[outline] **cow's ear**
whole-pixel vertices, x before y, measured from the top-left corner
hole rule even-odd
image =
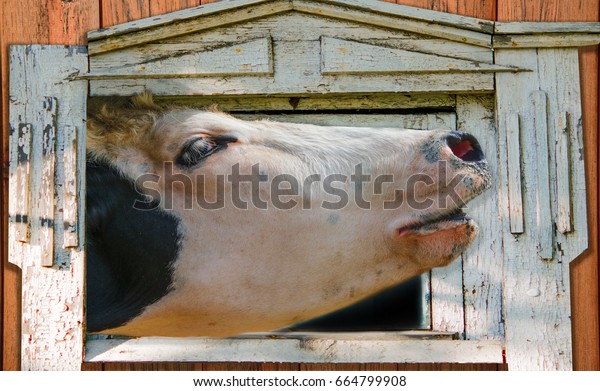
[[[218,151],[226,148],[228,143],[237,141],[236,138],[228,136],[214,136],[212,137],[196,137],[185,142],[179,154],[175,159],[175,164],[182,168],[189,169],[194,167],[201,163],[204,159]]]

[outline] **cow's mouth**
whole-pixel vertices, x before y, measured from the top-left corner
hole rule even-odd
[[[410,234],[421,235],[426,235],[434,232],[451,229],[468,224],[474,224],[471,218],[460,209],[458,209],[442,214],[437,213],[433,215],[429,215],[422,219],[418,222],[399,228],[397,232],[398,237],[402,237]]]

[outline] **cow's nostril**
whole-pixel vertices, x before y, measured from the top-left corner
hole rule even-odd
[[[454,132],[447,136],[446,140],[449,147],[455,156],[464,161],[469,162],[477,162],[484,159],[484,155],[478,142],[474,137],[466,133]]]

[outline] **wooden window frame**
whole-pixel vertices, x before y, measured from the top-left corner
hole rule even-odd
[[[461,308],[443,308],[441,324],[452,324],[469,316],[480,320],[473,335],[463,329],[463,340],[431,339],[431,335],[420,336],[417,342],[412,335],[380,334],[357,341],[349,336],[295,335],[261,335],[198,343],[185,352],[190,340],[150,339],[84,341],[84,237],[85,106],[89,84],[134,91],[142,86],[156,86],[156,78],[167,88],[179,89],[182,70],[175,65],[168,72],[147,78],[130,70],[116,75],[109,66],[88,68],[88,48],[35,45],[11,47],[10,128],[9,261],[23,268],[23,298],[22,369],[79,369],[83,361],[105,360],[142,360],[207,361],[208,351],[243,352],[243,344],[263,344],[267,352],[279,345],[304,353],[316,345],[320,353],[337,346],[337,356],[317,355],[313,362],[484,362],[502,362],[504,353],[510,369],[568,369],[572,368],[568,264],[587,247],[587,230],[581,132],[581,105],[577,47],[600,43],[600,23],[499,23],[363,0],[354,1],[352,7],[336,0],[307,2],[303,0],[238,0],[197,8],[89,33],[91,57],[119,48],[123,50],[161,38],[176,36],[199,17],[217,24],[221,15],[274,15],[291,10],[409,32],[448,40],[448,45],[475,45],[494,59],[481,69],[475,62],[465,63],[460,78],[454,78],[454,70],[427,69],[403,70],[367,69],[365,73],[383,75],[373,91],[352,90],[356,69],[347,72],[329,64],[321,70],[324,78],[343,80],[328,93],[348,97],[351,93],[409,95],[404,101],[432,101],[437,94],[451,94],[470,119],[459,126],[462,131],[477,123],[494,132],[492,151],[498,155],[496,208],[486,209],[487,213],[501,212],[489,243],[503,242],[496,255],[500,265],[484,265],[475,261],[459,275],[450,276],[463,281],[471,272],[480,276],[501,275],[500,307],[462,300]],[[319,97],[293,84],[288,91],[283,83],[276,90],[262,89],[260,81],[240,99],[273,94],[272,102]],[[379,343],[394,351],[405,345],[416,347],[411,357],[360,355],[363,351],[376,351]],[[265,57],[254,77],[273,77],[273,59]],[[268,38],[244,42],[267,56],[272,56]],[[384,78],[399,72],[412,87],[402,90]],[[233,360],[286,361],[282,356],[238,356]],[[341,40],[322,35],[319,45],[329,50]],[[461,284],[463,296],[479,288]],[[481,102],[494,93],[493,107]],[[309,356],[297,355],[293,359],[311,363]],[[155,346],[161,346],[161,354],[149,355]],[[472,307],[483,311],[478,315],[468,314]],[[493,356],[475,354],[488,348]],[[353,50],[361,50],[363,43],[353,43]],[[350,357],[344,355],[344,348],[354,352]],[[371,89],[367,83],[356,88]],[[125,84],[112,82],[124,78]]]

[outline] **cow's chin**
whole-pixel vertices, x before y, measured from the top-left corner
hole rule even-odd
[[[458,214],[453,216],[419,225],[400,228],[395,231],[393,240],[397,250],[420,266],[423,265],[423,271],[433,267],[446,266],[459,256],[470,244],[476,236],[479,230],[477,224],[467,216],[463,214]]]

